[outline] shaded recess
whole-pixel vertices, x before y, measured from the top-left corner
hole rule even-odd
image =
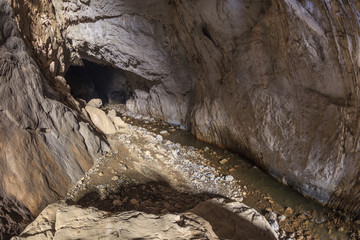
[[[109,103],[118,103],[125,104],[128,99],[132,98],[136,99],[139,92],[149,93],[152,87],[161,83],[160,81],[152,81],[144,78],[134,73],[113,67],[109,65],[100,64],[86,60],[83,60],[83,66],[74,65],[70,66],[65,76],[67,82],[71,88],[71,93],[75,98],[79,98],[88,101],[94,98],[101,98],[104,104]]]
[[[103,103],[126,103],[126,100],[132,96],[132,91],[126,74],[121,70],[108,65],[103,65],[85,60],[83,60],[83,66],[70,66],[65,76],[67,82],[70,86],[72,95],[76,98],[80,98],[88,101],[94,98],[98,98],[102,99]]]

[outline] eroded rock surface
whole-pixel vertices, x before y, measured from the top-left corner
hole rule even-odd
[[[106,146],[99,137],[94,135],[91,126],[87,123],[73,110],[60,102],[61,98],[46,82],[36,63],[30,56],[23,41],[18,32],[11,8],[6,0],[0,0],[0,126],[0,194],[2,201],[0,212],[2,229],[9,230],[22,228],[17,223],[32,217],[30,213],[37,215],[45,206],[63,197],[70,185],[75,182],[92,166],[94,158],[101,152],[101,148]],[[12,222],[7,216],[15,216]]]
[[[359,103],[358,85],[359,51],[359,1],[348,0],[344,2],[315,0],[299,1],[295,0],[229,1],[162,1],[90,1],[86,2],[53,0],[58,24],[63,28],[62,33],[75,60],[84,59],[111,64],[116,67],[136,73],[152,84],[146,92],[142,89],[134,91],[133,110],[179,124],[188,124],[195,135],[200,139],[229,148],[248,156],[278,179],[323,202],[357,212],[359,208],[359,192],[359,163],[358,159],[359,135],[357,107]]]
[[[104,0],[100,1],[52,0],[57,20],[49,22],[48,29],[58,28],[70,53],[70,58],[51,57],[66,67],[73,63],[79,63],[82,59],[111,65],[137,74],[146,88],[137,89],[133,84],[133,99],[127,101],[134,111],[151,115],[173,123],[187,125],[198,138],[230,149],[245,154],[274,176],[305,194],[325,203],[355,212],[360,210],[359,179],[360,164],[359,159],[359,68],[360,64],[359,21],[360,2],[354,0],[340,1],[311,0],[211,1],[140,1],[120,1]],[[39,23],[40,16],[49,12],[41,8],[29,7],[32,14],[23,15],[21,0],[12,0],[20,23],[32,20]],[[36,43],[34,48],[40,48],[45,56],[55,56],[46,53],[46,46]],[[138,83],[137,78],[133,76],[132,83]],[[34,1],[44,4],[43,0]]]
[[[278,239],[276,234],[265,219],[254,210],[241,203],[226,203],[219,199],[214,199],[201,203],[193,209],[183,213],[173,214],[154,215],[136,211],[129,211],[112,214],[92,208],[81,208],[77,206],[70,206],[62,202],[55,203],[47,207],[32,224],[29,225],[20,236],[12,239],[100,239],[104,238],[111,239],[225,239],[258,239],[271,240]],[[220,222],[228,227],[226,228],[217,228]],[[215,217],[219,221],[213,221]]]

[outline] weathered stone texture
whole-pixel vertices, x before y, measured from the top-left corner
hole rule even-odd
[[[56,21],[49,23],[58,26],[72,57],[64,63],[66,67],[83,59],[111,65],[137,74],[148,86],[144,89],[137,89],[133,83],[134,95],[128,104],[135,111],[151,115],[176,124],[188,125],[198,138],[230,149],[245,154],[272,175],[309,196],[337,207],[359,212],[360,207],[359,150],[359,72],[360,60],[359,15],[360,3],[354,0],[338,1],[313,0],[209,1],[159,1],[125,0],[121,1],[105,0],[99,1],[53,0]]]
[[[34,222],[29,225],[19,237],[14,237],[13,240],[28,239],[104,239],[209,239],[213,240],[222,239],[255,239],[274,240],[278,239],[277,235],[265,218],[254,210],[241,203],[224,203],[220,200],[216,199],[212,199],[201,203],[193,209],[183,213],[158,215],[150,214],[138,211],[128,211],[110,214],[92,207],[88,208],[81,208],[77,206],[69,206],[63,202],[59,202],[49,205],[37,218]]]
[[[74,183],[92,166],[93,160],[100,153],[102,144],[100,138],[94,135],[91,127],[73,110],[60,102],[60,96],[51,88],[47,84],[40,70],[35,62],[30,56],[25,45],[18,32],[14,18],[13,12],[7,1],[1,0],[0,5],[0,196],[4,201],[0,211],[8,211],[13,208],[14,212],[22,213],[24,219],[31,215],[25,208],[29,209],[32,214],[36,215],[47,205],[63,197],[69,186]],[[1,224],[7,229],[13,223],[2,219]]]

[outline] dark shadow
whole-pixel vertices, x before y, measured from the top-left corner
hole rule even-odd
[[[122,186],[115,192],[102,199],[98,192],[90,192],[76,202],[69,202],[69,204],[76,204],[84,207],[88,207],[92,206],[104,211],[113,212],[121,212],[135,210],[144,212],[149,214],[176,213],[186,212],[194,207],[202,201],[217,197],[225,198],[225,197],[218,195],[206,193],[200,194],[193,194],[184,192],[180,192],[174,189],[168,184],[165,182],[150,182],[145,184]]]
[[[80,98],[88,101],[94,98],[101,98],[104,104],[109,102],[118,103],[125,103],[127,99],[129,99],[132,94],[127,78],[122,70],[113,67],[109,65],[105,65],[99,64],[85,60],[83,60],[84,66],[70,66],[65,76],[65,78],[71,89],[72,95],[76,98]]]
[[[251,212],[249,207],[244,206],[244,209],[236,209],[232,212],[219,203],[205,200],[217,198],[224,198],[226,203],[232,202],[231,200],[219,195],[207,193],[195,194],[177,191],[165,182],[150,182],[142,184],[123,186],[119,187],[118,191],[103,198],[96,191],[88,193],[77,202],[68,202],[68,204],[74,204],[79,205],[85,208],[92,206],[107,212],[116,213],[135,210],[151,214],[160,215],[168,213],[178,213],[191,212],[201,217],[209,222],[213,230],[220,239],[269,240],[276,239],[270,230],[254,225],[252,221],[261,215],[260,214]],[[181,215],[180,220],[176,223],[181,227],[187,227],[187,215]],[[244,211],[252,217],[248,220],[237,214]]]
[[[190,211],[200,216],[209,222],[213,230],[217,235],[221,239],[260,239],[258,240],[276,239],[273,235],[270,230],[262,229],[260,228],[252,222],[245,218],[240,217],[236,212],[241,212],[243,212],[249,215],[250,219],[254,220],[262,216],[258,213],[253,214],[249,207],[245,206],[241,208],[236,209],[235,213],[219,205],[209,202],[202,202]]]
[[[34,218],[34,217],[26,207],[20,203],[13,197],[9,197],[3,198],[0,193],[0,239],[9,239],[13,236],[19,235],[25,228]]]

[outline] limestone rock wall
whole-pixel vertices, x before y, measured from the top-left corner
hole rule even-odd
[[[358,212],[360,208],[359,113],[359,74],[360,58],[359,17],[360,3],[354,0],[331,1],[319,0],[273,0],[179,1],[103,0],[99,1],[53,0],[54,13],[58,27],[70,54],[70,60],[64,60],[65,67],[82,59],[111,65],[134,73],[149,81],[149,91],[135,91],[133,103],[135,111],[152,115],[173,123],[188,125],[198,138],[230,149],[246,155],[271,174],[307,195],[336,207]]]
[[[14,222],[22,220],[17,217],[20,213],[24,219],[31,215],[28,210],[35,216],[47,205],[64,196],[68,188],[82,176],[84,172],[92,166],[93,160],[100,152],[103,144],[99,137],[94,135],[92,129],[75,111],[61,103],[60,95],[50,88],[37,65],[30,55],[17,29],[12,9],[6,0],[0,0],[0,7],[0,153],[0,195],[2,202],[0,209],[0,217],[5,213],[9,213],[11,208],[15,215]],[[5,220],[1,229],[11,229],[11,221]]]

